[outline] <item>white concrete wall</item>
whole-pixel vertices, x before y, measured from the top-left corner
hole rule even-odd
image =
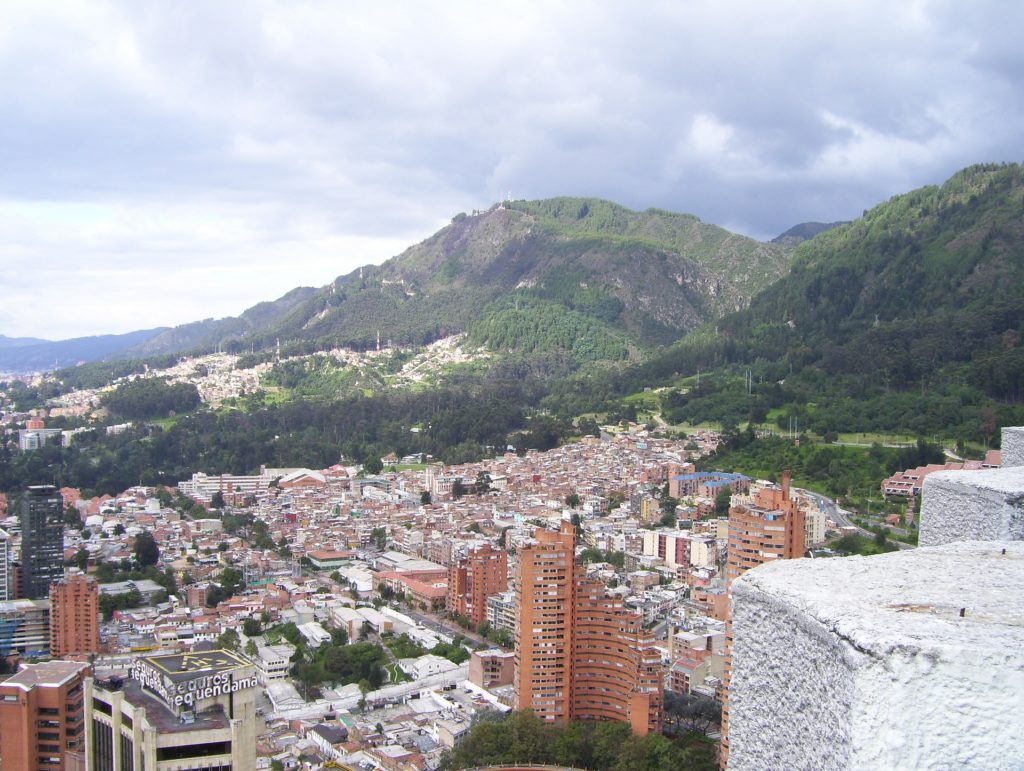
[[[968,471],[948,471],[931,473],[925,480],[923,489],[919,541],[921,547],[966,540],[996,540],[1017,541],[1024,540],[1024,467]]]
[[[921,548],[871,557],[777,561],[749,571],[733,584],[733,661],[730,694],[730,768],[999,769],[1024,768],[1024,738],[1019,716],[1024,713],[1024,489],[1024,428],[1003,429],[1004,467],[996,470],[940,472],[928,476],[922,497]]]
[[[1024,737],[1018,717],[1024,713],[1024,568],[1024,543],[988,543],[972,542],[893,553],[876,557],[778,561],[752,570],[734,583],[734,639],[732,681],[730,689],[730,769],[801,769],[1024,768]]]
[[[1001,435],[1001,464],[1004,468],[1018,466],[1024,466],[1024,427],[1003,427]]]

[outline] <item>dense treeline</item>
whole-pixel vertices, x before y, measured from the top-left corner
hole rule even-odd
[[[343,630],[332,630],[332,641],[323,645],[312,651],[303,650],[304,658],[308,655],[309,661],[299,661],[291,669],[291,675],[306,686],[316,686],[326,683],[345,685],[355,683],[365,683],[369,690],[378,688],[387,680],[384,666],[387,662],[387,655],[381,646],[366,641],[347,644]]]
[[[115,419],[140,420],[165,417],[194,410],[201,402],[197,387],[190,383],[170,383],[162,378],[138,378],[121,385],[101,398],[101,403]]]
[[[869,385],[849,378],[833,378],[811,368],[780,381],[763,379],[766,367],[750,367],[751,383],[747,385],[746,372],[702,377],[699,387],[692,383],[681,389],[671,389],[662,395],[661,405],[665,419],[671,422],[767,423],[769,414],[774,413],[773,426],[785,432],[793,425],[821,436],[837,433],[894,432],[925,436],[935,435],[992,443],[998,442],[998,426],[1014,424],[1024,418],[1023,405],[997,402],[976,387],[957,382],[921,389],[896,390],[877,383]]]
[[[35,385],[31,385],[18,379],[14,379],[10,381],[0,382],[0,390],[4,391],[12,405],[18,410],[25,411],[43,406],[48,399],[58,396],[63,392],[60,383],[52,381],[46,381]]]
[[[508,716],[494,716],[477,724],[452,750],[444,754],[441,765],[443,771],[503,764],[540,764],[589,769],[596,771],[662,771],[667,768],[679,771],[713,771],[717,766],[711,746],[699,740],[688,745],[656,733],[642,738],[634,736],[628,724],[617,722],[553,724],[540,719],[529,710],[511,712]]]
[[[169,428],[137,425],[116,436],[93,430],[77,435],[69,448],[51,444],[35,452],[19,453],[4,445],[0,450],[0,490],[16,490],[29,483],[46,482],[82,488],[99,493],[114,493],[136,484],[172,484],[200,470],[212,473],[255,473],[261,465],[325,467],[344,457],[358,462],[394,451],[400,455],[424,452],[450,463],[465,462],[502,449],[510,442],[518,448],[550,449],[572,432],[571,421],[556,416],[532,415],[527,405],[535,403],[542,392],[535,380],[519,369],[498,367],[484,380],[474,380],[433,390],[414,392],[385,392],[371,397],[357,395],[334,401],[292,401],[251,411],[199,412],[182,418]]]
[[[600,284],[590,272],[577,265],[567,265],[551,269],[545,273],[542,283],[524,292],[525,295],[533,294],[540,298],[558,303],[569,309],[582,313],[604,322],[616,322],[625,310],[625,304]]]
[[[121,378],[146,372],[147,368],[158,369],[170,367],[176,363],[177,357],[172,353],[148,358],[113,361],[93,362],[59,370],[55,374],[61,383],[65,392],[75,390],[100,388]]]

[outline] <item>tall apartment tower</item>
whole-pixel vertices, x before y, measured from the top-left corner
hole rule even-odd
[[[63,576],[63,501],[57,489],[51,485],[29,486],[22,497],[21,516],[22,544],[21,566],[22,597],[29,599],[48,599],[50,584]]]
[[[496,549],[488,543],[470,550],[464,558],[453,560],[449,568],[447,607],[448,611],[460,614],[469,620],[471,624],[475,628],[487,621],[487,599],[506,590],[508,581],[507,573],[508,567],[507,553],[503,550]]]
[[[50,588],[50,655],[56,658],[76,656],[86,656],[97,653],[99,649],[99,589],[96,581],[80,573],[69,575],[53,583]]]
[[[14,592],[12,591],[11,574],[11,544],[9,534],[4,530],[0,528],[0,601],[5,601],[14,599]]]
[[[790,494],[790,472],[784,470],[781,488],[765,488],[754,494],[752,505],[740,504],[730,507],[726,577],[727,587],[745,572],[766,562],[782,559],[795,559],[805,556],[806,515]],[[731,674],[732,626],[730,609],[726,624],[726,642],[723,679],[720,766],[727,767],[729,750],[728,735],[729,702],[728,693]]]
[[[514,669],[515,703],[517,709],[531,708],[537,716],[547,720],[565,723],[570,719],[572,683],[572,624],[578,568],[575,563],[575,530],[570,523],[563,523],[559,532],[538,529],[535,533],[536,544],[522,548],[518,555],[518,568],[514,583],[517,614]]]
[[[789,471],[783,473],[782,488],[768,488],[758,491],[753,498],[753,505],[738,504],[730,509],[726,577],[727,585],[750,569],[766,562],[778,559],[790,559],[803,557],[805,552],[806,526],[805,514],[790,496]]]
[[[80,662],[50,661],[30,665],[0,684],[0,757],[3,769],[17,769],[21,771],[70,771],[84,766],[84,722],[83,685],[90,666]]]
[[[662,684],[660,657],[638,614],[627,611],[619,600],[606,596],[602,582],[584,578],[575,558],[575,528],[566,521],[558,532],[539,529],[534,533],[537,543],[521,549],[514,587],[517,609],[514,686],[517,709],[531,708],[540,718],[564,724],[571,720],[613,720],[629,723],[638,736],[661,728]]]

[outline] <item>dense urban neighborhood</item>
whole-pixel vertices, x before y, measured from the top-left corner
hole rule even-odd
[[[792,487],[788,473],[771,482],[732,472],[698,470],[698,463],[717,451],[722,437],[711,429],[669,439],[654,426],[623,421],[547,451],[504,449],[479,462],[447,466],[424,454],[379,457],[365,463],[338,462],[328,468],[265,467],[250,475],[197,472],[173,485],[133,486],[118,493],[87,497],[75,487],[30,486],[19,501],[0,500],[4,565],[0,652],[5,661],[39,668],[38,685],[72,676],[93,694],[85,715],[124,700],[159,726],[145,700],[159,694],[170,719],[183,716],[177,739],[212,728],[159,678],[163,669],[184,680],[191,657],[201,656],[214,703],[220,693],[245,694],[244,735],[252,737],[252,751],[231,755],[237,767],[327,767],[331,762],[355,768],[434,769],[451,765],[456,745],[483,717],[528,707],[547,720],[610,720],[630,725],[635,736],[687,736],[694,757],[710,761],[728,715],[729,584],[763,561],[836,553],[825,544],[869,536],[827,497]],[[227,401],[260,387],[259,374],[232,368],[237,358],[216,354],[158,373],[196,386],[203,401]],[[18,452],[35,453],[49,441],[75,442],[74,430],[48,436],[45,419],[93,414],[103,397],[80,390],[30,414],[4,413]],[[998,467],[998,452],[984,461],[909,469],[883,483],[884,494],[914,501],[927,475],[942,470]],[[615,685],[586,656],[585,640],[615,628],[621,671]],[[142,732],[136,736],[139,754],[165,752]],[[916,528],[913,504],[890,524]],[[552,672],[570,678],[549,699]],[[68,740],[86,757],[84,737]],[[600,702],[586,695],[600,686]]]

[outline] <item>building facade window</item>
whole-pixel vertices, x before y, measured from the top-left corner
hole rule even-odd
[[[92,767],[93,771],[113,771],[114,767],[113,733],[112,727],[98,720],[94,720],[92,728],[93,732],[93,748]]]

